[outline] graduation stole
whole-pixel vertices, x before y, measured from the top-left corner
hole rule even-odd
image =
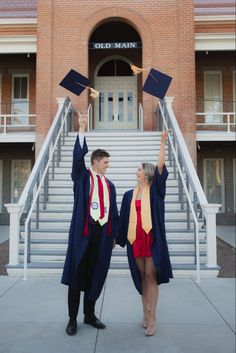
[[[110,204],[109,201],[109,191],[108,193],[107,183],[104,176],[104,180],[99,174],[99,178],[97,178],[97,173],[90,169],[90,176],[93,181],[92,180],[94,187],[92,197],[92,201],[90,211],[90,215],[96,223],[97,220],[99,222],[101,226],[108,222],[108,218]],[[101,213],[101,207],[99,193],[99,182],[102,187],[103,191],[102,196],[104,200],[104,206],[105,212],[102,216]]]
[[[94,190],[94,178],[92,173],[90,169],[88,169],[90,176],[91,183],[90,184],[90,191],[88,205],[87,212],[84,229],[83,230],[83,235],[87,237],[89,234],[89,223],[90,211],[92,203]],[[107,187],[108,192],[109,196],[109,205],[111,206],[111,191],[109,183],[107,178],[104,176]],[[111,232],[111,219],[110,215],[111,207],[110,208],[109,206],[108,223],[108,236],[110,236]]]
[[[152,228],[151,210],[150,201],[150,187],[151,186],[147,185],[143,188],[142,192],[141,201],[141,215],[142,227],[144,231],[148,234]],[[129,219],[128,234],[128,239],[131,245],[132,245],[136,238],[136,237],[137,216],[135,202],[139,191],[139,187],[136,187],[133,192],[132,200],[131,202]]]

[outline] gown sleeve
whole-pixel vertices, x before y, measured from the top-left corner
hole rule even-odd
[[[119,226],[119,234],[116,240],[117,244],[118,244],[124,248],[127,242],[127,235],[129,220],[129,213],[128,200],[127,193],[125,193],[123,197],[120,211]]]
[[[87,170],[85,164],[84,156],[87,154],[88,150],[86,139],[84,139],[83,148],[81,148],[79,137],[78,135],[74,146],[73,155],[73,160],[71,177],[74,183],[75,183],[78,181],[81,174],[84,170]]]
[[[156,192],[160,194],[163,199],[165,198],[166,190],[166,182],[168,175],[169,174],[165,165],[164,166],[162,172],[162,174],[159,173],[158,167],[156,167],[154,175],[154,179],[153,184],[154,188],[156,188]]]

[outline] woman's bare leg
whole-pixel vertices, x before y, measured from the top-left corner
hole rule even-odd
[[[142,293],[143,314],[143,319],[142,326],[145,328],[147,328],[147,324],[148,322],[150,309],[148,301],[147,292],[147,288],[145,278],[145,262],[144,258],[140,257],[135,259],[137,267],[139,271],[141,279]]]
[[[155,325],[156,315],[158,296],[159,292],[157,283],[156,278],[156,270],[153,262],[152,257],[146,257],[145,260],[145,279],[147,290],[147,296],[150,307],[150,314],[147,327],[145,334],[149,336],[154,335],[155,333]]]

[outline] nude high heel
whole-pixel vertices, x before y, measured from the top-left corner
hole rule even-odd
[[[151,336],[155,335],[156,331],[156,321],[155,317],[150,316],[148,322],[147,327],[145,331],[145,335],[147,336]]]

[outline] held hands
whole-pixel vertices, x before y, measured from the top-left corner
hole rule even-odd
[[[87,114],[80,114],[78,111],[78,115],[79,131],[83,133],[84,133],[86,129],[87,125],[87,123],[88,119]]]

